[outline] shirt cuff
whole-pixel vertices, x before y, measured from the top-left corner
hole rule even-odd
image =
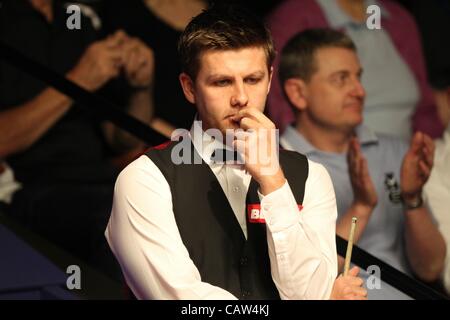
[[[300,219],[300,211],[290,187],[286,179],[286,181],[282,187],[264,196],[257,190],[261,205],[261,212],[266,222],[268,229],[273,233],[280,232],[289,228],[298,223]]]

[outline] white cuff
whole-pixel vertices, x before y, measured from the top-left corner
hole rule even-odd
[[[258,190],[258,194],[261,204],[261,213],[265,219],[268,229],[273,233],[280,232],[285,230],[298,223],[300,219],[300,211],[296,202],[295,198],[286,179],[285,184],[280,188],[264,196]]]

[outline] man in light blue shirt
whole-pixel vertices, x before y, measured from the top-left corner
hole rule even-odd
[[[361,81],[367,93],[367,98],[364,103],[364,121],[367,126],[376,132],[392,135],[406,139],[411,138],[412,128],[411,119],[414,113],[421,94],[413,72],[399,52],[388,31],[382,25],[380,29],[369,29],[366,24],[366,18],[362,21],[355,21],[341,6],[337,1],[317,0],[331,28],[337,30],[345,30],[346,34],[353,40],[358,51],[358,56],[365,73]],[[393,16],[382,2],[374,0],[364,0],[364,9],[375,4],[380,10],[381,16],[387,19],[396,19],[395,12]],[[396,90],[390,90],[394,84]]]
[[[381,135],[375,135],[368,127],[361,125],[365,91],[360,81],[362,69],[357,56],[355,46],[349,37],[336,31],[321,29],[303,31],[290,40],[283,50],[280,65],[280,78],[284,92],[296,113],[296,123],[289,127],[281,138],[282,147],[304,153],[311,159],[324,165],[330,173],[336,193],[338,212],[337,235],[348,238],[352,216],[359,218],[354,240],[359,246],[403,272],[415,275],[422,280],[429,282],[437,280],[442,269],[446,250],[445,243],[429,212],[422,204],[422,189],[430,174],[433,162],[434,144],[428,136],[418,133],[413,137],[410,146],[400,140]],[[383,282],[380,290],[369,290],[369,298],[400,299],[408,297]],[[341,270],[343,266],[342,256],[338,261]]]

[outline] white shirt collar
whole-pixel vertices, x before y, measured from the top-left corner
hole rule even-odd
[[[193,144],[196,151],[200,155],[204,162],[215,169],[219,170],[223,167],[224,163],[211,161],[211,156],[215,149],[225,149],[233,151],[232,147],[229,146],[223,143],[221,139],[223,136],[219,129],[210,129],[203,131],[200,120],[196,117],[190,129],[189,136]],[[239,166],[231,165],[234,167],[241,167],[239,164]]]

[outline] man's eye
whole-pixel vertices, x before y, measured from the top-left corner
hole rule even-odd
[[[255,84],[259,82],[260,80],[260,78],[247,78],[246,81],[248,84]]]
[[[348,77],[344,74],[341,74],[334,77],[333,82],[334,82],[338,85],[344,85]]]
[[[226,79],[222,79],[224,80],[218,80],[214,82],[214,85],[219,86],[219,87],[226,86],[231,83],[231,81]]]

